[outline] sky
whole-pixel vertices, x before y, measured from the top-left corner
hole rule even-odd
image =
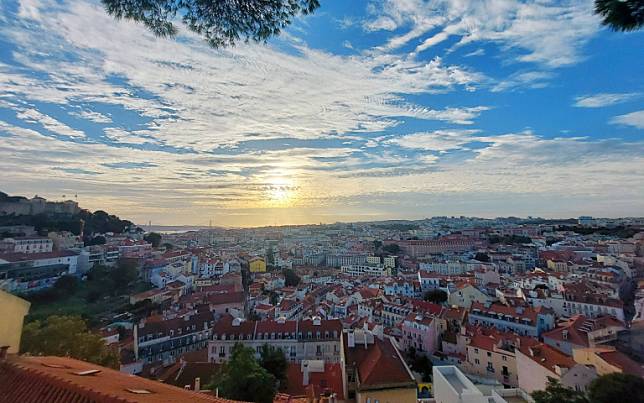
[[[217,51],[183,28],[176,39],[158,39],[136,23],[111,19],[96,0],[1,0],[0,5],[0,192],[31,197],[36,194],[55,200],[74,198],[86,209],[102,209],[136,222],[163,225],[215,225],[232,227],[421,218],[439,215],[574,217],[584,215],[607,217],[644,216],[644,31],[618,34],[601,26],[591,0],[426,0],[321,0],[322,6],[312,15],[298,19],[281,36],[263,44],[245,44]]]

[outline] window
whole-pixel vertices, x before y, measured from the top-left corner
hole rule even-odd
[[[477,348],[474,349],[475,354],[479,354],[479,349]]]
[[[502,360],[505,361],[507,361],[507,356],[502,356]]]
[[[475,364],[479,365],[480,364],[480,360],[479,359],[475,359]]]
[[[490,357],[492,356],[491,352],[487,352],[487,356]]]

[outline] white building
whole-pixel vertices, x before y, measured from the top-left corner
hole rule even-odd
[[[26,237],[6,238],[0,242],[0,253],[41,253],[52,252],[53,248],[53,240],[46,237],[32,236]]]
[[[382,265],[373,266],[367,265],[347,265],[341,267],[342,273],[352,276],[383,276],[390,275],[390,269],[386,268]]]

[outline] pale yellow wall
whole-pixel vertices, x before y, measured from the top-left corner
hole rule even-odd
[[[598,351],[610,351],[610,348],[585,348],[581,349],[573,349],[573,358],[575,362],[584,365],[590,365],[594,366],[599,376],[617,372],[623,372],[620,368],[614,366],[608,363],[595,354]]]
[[[18,353],[19,349],[24,317],[29,312],[30,303],[22,299],[0,290],[0,346],[9,346],[8,353]]]
[[[266,264],[263,260],[257,259],[258,260],[251,261],[249,264],[249,268],[250,272],[256,273],[257,272],[266,272]]]
[[[417,390],[414,386],[413,388],[397,389],[389,389],[374,391],[364,391],[356,394],[356,403],[367,403],[367,399],[371,399],[369,403],[376,403],[376,399],[380,403],[417,403]]]
[[[518,374],[515,356],[509,352],[493,351],[490,357],[487,356],[488,351],[483,349],[478,349],[479,353],[477,355],[474,347],[467,346],[467,359],[463,366],[463,370],[468,373],[489,378],[492,377],[502,383],[510,385],[514,387],[518,386]],[[507,366],[509,375],[506,380],[502,373],[503,366]],[[487,369],[488,362],[491,362],[495,372],[491,374]],[[474,360],[479,358],[479,364]]]

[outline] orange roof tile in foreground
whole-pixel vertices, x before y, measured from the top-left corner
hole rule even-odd
[[[214,397],[208,394],[193,392],[136,376],[125,374],[115,370],[70,358],[49,356],[41,357],[24,357],[11,355],[0,361],[0,402],[5,403],[13,402],[28,403],[114,403],[145,402],[182,403],[212,402],[227,403],[234,401]]]

